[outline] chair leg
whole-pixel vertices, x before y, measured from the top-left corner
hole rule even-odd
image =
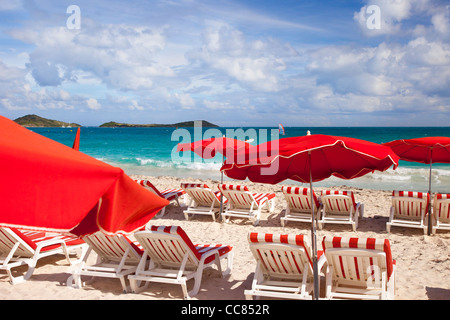
[[[183,282],[181,284],[183,291],[184,295],[184,299],[188,299],[198,294],[200,288],[203,272],[203,268],[201,268],[199,267],[194,277],[194,286],[192,290],[188,292],[187,291],[187,287],[186,280]]]
[[[123,292],[123,293],[127,293],[128,291],[128,287],[126,283],[126,279],[125,276],[123,276],[119,278],[122,286]]]
[[[149,286],[149,282],[147,281],[143,281],[135,279],[134,279],[131,277],[129,278],[131,290],[134,293],[138,293],[142,291],[148,287]],[[144,284],[141,286],[142,281]]]

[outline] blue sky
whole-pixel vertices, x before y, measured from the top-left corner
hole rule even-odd
[[[77,0],[0,0],[0,114],[12,119],[32,113],[48,118],[94,126],[110,121],[133,123],[168,123],[204,119],[223,126],[275,126],[279,123],[289,126],[448,126],[450,122],[450,6],[448,1],[417,0],[317,1],[288,0],[278,1],[165,0],[97,1]],[[79,17],[66,10],[71,5],[79,6]],[[79,28],[68,28],[67,20],[79,22]]]

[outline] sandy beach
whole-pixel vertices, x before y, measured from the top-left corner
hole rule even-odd
[[[385,238],[390,239],[393,258],[397,261],[398,273],[395,299],[400,300],[435,300],[450,299],[450,232],[439,232],[435,235],[427,236],[419,229],[393,227],[389,235],[386,231],[386,224],[388,220],[391,201],[391,191],[379,191],[352,188],[357,202],[365,203],[365,216],[360,219],[357,231],[353,232],[350,225],[325,225],[324,230],[318,230],[318,241],[326,235]],[[290,234],[304,234],[310,237],[310,225],[290,222],[285,227],[281,227],[280,218],[284,213],[285,201],[281,192],[281,186],[290,184],[268,185],[240,181],[235,183],[247,185],[253,192],[276,192],[276,209],[272,214],[264,210],[259,226],[253,226],[249,220],[234,218],[230,223],[214,222],[207,216],[197,216],[186,222],[183,213],[184,208],[172,204],[168,206],[164,217],[152,220],[152,225],[176,225],[182,227],[194,243],[220,243],[233,246],[235,252],[232,275],[221,279],[217,270],[210,268],[204,272],[200,291],[194,300],[244,300],[244,290],[250,288],[256,263],[248,247],[247,234],[252,231],[259,232]],[[139,300],[182,299],[181,287],[173,285],[152,284],[140,294],[123,294],[119,279],[98,278],[81,289],[74,289],[66,286],[66,281],[69,276],[69,267],[63,255],[41,259],[31,279],[25,283],[11,286],[5,273],[0,273],[0,299],[42,299],[47,300],[60,299],[95,300],[102,299]],[[155,177],[131,176],[136,179],[149,179],[160,190],[177,187],[183,182],[197,183],[202,182],[212,187],[218,184],[218,180],[204,180],[170,177]],[[315,188],[316,193],[324,188]],[[349,189],[342,185],[341,190]],[[322,276],[322,288],[324,283]]]

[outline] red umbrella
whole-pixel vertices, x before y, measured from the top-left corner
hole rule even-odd
[[[390,147],[399,156],[401,160],[430,164],[429,183],[429,193],[431,196],[431,185],[432,163],[450,163],[450,137],[423,137],[425,138],[407,139],[396,140],[383,144]],[[432,227],[431,224],[431,202],[428,208],[428,235],[430,235]]]
[[[245,158],[244,162],[225,164],[221,169],[228,177],[242,180],[247,178],[254,182],[258,182],[275,184],[289,179],[306,183],[324,180],[332,175],[344,179],[351,179],[360,177],[375,170],[384,171],[394,164],[398,166],[398,156],[390,148],[371,142],[353,138],[321,135],[309,135],[300,137],[283,138],[252,147],[245,155],[237,155],[241,158]],[[264,170],[271,174],[264,174]],[[278,170],[269,170],[271,167]]]
[[[125,232],[129,233],[143,226],[169,202],[157,196],[138,185],[119,168],[114,167],[31,131],[0,115],[0,155],[1,177],[0,192],[2,199],[0,206],[0,226],[30,228],[40,230],[62,232],[69,232],[79,235],[89,234],[101,230],[107,233]]]
[[[251,146],[250,144],[244,141],[239,140],[225,137],[219,137],[217,138],[213,138],[205,139],[197,141],[190,143],[186,143],[178,144],[177,148],[177,152],[184,151],[190,151],[194,152],[198,155],[205,159],[211,159],[215,157],[217,153],[221,154],[227,158],[228,162],[232,163],[232,160],[236,160],[235,155],[239,152],[247,152]]]
[[[313,200],[312,182],[320,181],[333,175],[343,179],[351,179],[362,176],[375,170],[384,171],[393,165],[397,168],[399,157],[388,147],[362,140],[352,138],[322,135],[309,135],[300,137],[285,138],[268,142],[251,148],[245,156],[246,161],[242,163],[225,164],[221,169],[228,177],[242,180],[247,178],[254,182],[258,182],[275,184],[288,179],[310,183],[311,204]],[[318,297],[318,289],[317,250],[314,207],[312,207],[312,239],[314,279],[314,293],[316,300]]]
[[[222,154],[222,164],[224,164],[225,162],[224,160],[226,156],[226,162],[227,163],[237,162],[242,159],[237,159],[237,154],[246,154],[250,149],[251,145],[244,141],[225,137],[212,138],[196,141],[191,143],[183,143],[177,145],[177,152],[184,151],[191,151],[195,153],[201,157],[205,159],[211,159],[215,157],[217,153]],[[223,196],[221,192],[220,197],[221,201],[220,210],[220,215],[222,212],[223,200]],[[223,172],[221,172],[221,183],[223,183]]]
[[[75,139],[73,145],[73,147],[72,148],[78,151],[79,150],[80,142],[80,127],[78,127]]]

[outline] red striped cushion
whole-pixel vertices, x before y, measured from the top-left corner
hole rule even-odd
[[[253,196],[255,200],[260,206],[264,205],[265,202],[272,199],[276,196],[274,193],[252,193]]]
[[[326,237],[326,235],[323,239],[322,244],[324,252],[326,252],[327,248],[354,248],[367,249],[377,251],[381,251],[385,253],[386,257],[387,274],[389,279],[393,271],[393,265],[396,261],[393,261],[391,252],[390,243],[388,239],[365,238],[361,238],[333,237]]]
[[[436,199],[450,199],[450,194],[442,194],[438,193],[437,195],[436,193]]]
[[[303,195],[307,196],[311,193],[309,191],[310,189],[309,188],[291,187],[287,186],[283,186],[282,188],[282,192],[286,194],[295,195]],[[320,204],[316,195],[313,190],[313,199],[316,205],[316,207],[320,207]]]
[[[208,185],[204,184],[187,183],[181,183],[181,188],[185,189],[188,188],[209,188]]]
[[[248,186],[238,185],[233,185],[221,184],[220,187],[223,190],[227,190],[244,191],[248,191],[250,190],[246,187]]]
[[[413,215],[420,216],[421,210],[425,208],[425,215],[429,214],[427,209],[430,202],[430,196],[428,193],[418,192],[406,191],[402,191],[394,190],[392,194],[393,197],[405,197],[409,198],[426,199],[426,203],[424,207],[422,209],[422,205],[420,206],[420,210],[415,211],[417,212],[412,213]],[[410,215],[409,211],[407,215]]]
[[[251,232],[248,236],[249,243],[272,243],[289,244],[303,247],[305,251],[309,261],[312,266],[311,253],[311,247],[308,239],[304,235],[282,234],[259,233],[255,232]],[[320,250],[318,253],[318,258],[322,253]]]
[[[135,180],[135,182],[136,182],[142,186],[145,187],[151,188],[154,192],[155,193],[159,196],[163,198],[165,198],[164,197],[158,189],[148,180]]]
[[[186,193],[183,189],[168,189],[161,192],[161,193],[166,200],[171,201],[182,195]]]
[[[67,235],[48,235],[44,232],[35,231],[21,230],[14,228],[10,228],[14,233],[26,243],[35,251],[37,247],[41,242],[55,239],[59,240],[63,240],[67,246],[79,245],[84,243],[84,241],[78,237]],[[41,249],[41,252],[52,250],[61,246],[60,244],[54,244],[52,245],[46,246]]]
[[[354,196],[353,192],[351,191],[332,190],[325,190],[320,194],[325,195],[342,195],[349,196],[351,200],[353,207],[354,210],[356,210],[356,206],[357,206]]]
[[[181,238],[192,252],[194,253],[198,260],[201,260],[202,256],[212,250],[219,248],[219,255],[221,256],[231,251],[233,247],[224,245],[204,245],[196,244],[195,246],[182,228],[178,226],[151,226],[150,230],[152,231],[163,232],[171,234],[180,236]],[[205,260],[205,263],[209,263],[215,259],[214,254]]]
[[[448,205],[443,204],[443,201],[450,199],[450,194],[441,194],[437,193],[435,197],[434,206],[434,211],[435,215],[441,219],[449,220],[450,218],[450,205],[446,204]]]

